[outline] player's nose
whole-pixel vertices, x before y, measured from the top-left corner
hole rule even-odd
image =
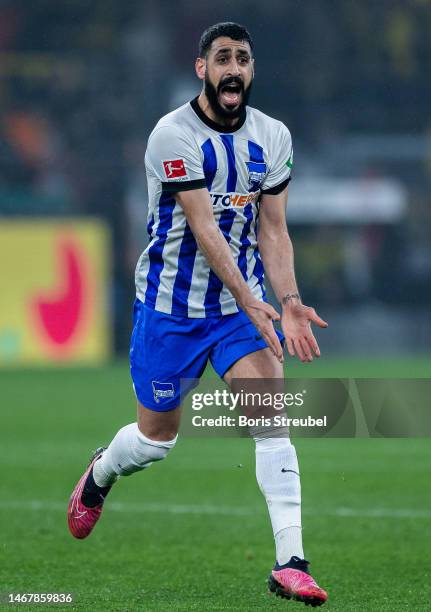
[[[227,76],[240,76],[241,72],[240,73],[240,68],[238,63],[234,58],[229,64],[227,74]]]

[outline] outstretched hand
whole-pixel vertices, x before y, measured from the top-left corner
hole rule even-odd
[[[292,356],[297,355],[302,362],[312,362],[313,356],[320,357],[320,350],[311,328],[311,322],[322,328],[328,327],[328,323],[323,320],[316,312],[313,308],[292,301],[289,305],[282,309],[281,324],[285,339],[288,352]]]

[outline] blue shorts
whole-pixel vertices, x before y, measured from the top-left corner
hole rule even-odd
[[[135,392],[140,403],[151,410],[162,412],[174,409],[180,405],[180,379],[199,379],[203,373],[209,360],[217,373],[221,378],[233,364],[245,355],[268,347],[257,329],[243,312],[208,318],[188,318],[162,313],[146,306],[137,298],[134,305],[134,326],[131,340],[130,357],[130,369]],[[278,337],[283,340],[282,334],[276,330]]]

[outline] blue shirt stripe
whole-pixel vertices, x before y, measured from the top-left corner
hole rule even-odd
[[[164,266],[163,251],[166,242],[168,231],[172,226],[173,212],[176,202],[170,193],[162,192],[159,202],[159,222],[156,233],[157,239],[148,250],[148,256],[150,264],[147,276],[147,287],[145,295],[145,303],[154,308],[156,301],[158,289],[160,282],[160,275]]]
[[[209,275],[209,280],[204,303],[205,311],[207,316],[213,316],[216,314],[222,314],[220,302],[220,296],[223,286],[222,282],[211,269]],[[231,209],[227,209],[222,212],[220,218],[219,227],[228,243],[230,242],[230,233],[236,213]]]
[[[178,260],[178,269],[173,287],[172,308],[172,314],[180,316],[188,317],[188,301],[197,249],[197,244],[192,232],[188,223],[186,223],[184,234],[181,244]]]
[[[247,252],[248,248],[251,244],[250,240],[248,239],[248,235],[250,231],[251,224],[253,220],[253,211],[252,204],[250,203],[245,207],[243,212],[247,220],[244,225],[241,235],[240,239],[241,245],[239,251],[238,262],[238,266],[243,276],[246,281],[248,280],[247,273]]]
[[[255,264],[253,274],[257,279],[262,292],[263,300],[266,296],[266,293],[264,283],[264,270],[262,262],[260,258],[259,250],[256,246],[253,253],[255,260]]]
[[[253,219],[253,210],[251,202],[245,207],[243,212],[246,219],[240,238],[241,246],[239,250],[238,262],[238,266],[245,280],[248,281],[247,270],[247,251],[251,243],[248,237]],[[257,163],[264,163],[263,148],[255,142],[248,140],[248,149],[250,161]],[[253,187],[249,187],[249,191],[253,191]]]
[[[260,258],[258,247],[255,247],[253,254],[255,261],[255,265],[253,271],[253,275],[258,279],[258,283],[262,291],[264,299],[266,294],[264,284],[264,270],[262,262]],[[259,145],[252,141],[248,141],[248,146],[250,158],[250,161],[258,163],[264,163],[263,148]]]
[[[261,146],[254,142],[249,140],[248,143],[248,147],[250,159],[250,161],[260,163],[264,163],[263,149]]]
[[[207,316],[217,314],[221,314],[220,295],[223,288],[223,284],[213,271],[210,269],[208,284],[204,302],[205,311]],[[220,134],[219,136],[225,148],[228,168],[227,187],[227,192],[234,192],[237,184],[237,172],[235,162],[235,154],[233,140],[233,135]],[[219,227],[225,238],[228,243],[230,242],[230,233],[236,213],[233,209],[227,209],[222,211],[220,216]]]
[[[204,154],[203,167],[206,183],[208,191],[210,191],[212,186],[213,181],[217,170],[217,159],[215,150],[212,142],[209,137],[201,146],[201,148]]]
[[[228,165],[227,192],[233,192],[236,190],[237,180],[237,173],[235,159],[235,154],[233,140],[233,135],[227,134],[221,134],[220,137],[226,150],[227,160]]]

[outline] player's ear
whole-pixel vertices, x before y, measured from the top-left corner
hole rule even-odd
[[[197,75],[199,79],[204,80],[205,76],[206,64],[206,60],[203,58],[199,57],[196,59],[195,66],[195,70]]]

